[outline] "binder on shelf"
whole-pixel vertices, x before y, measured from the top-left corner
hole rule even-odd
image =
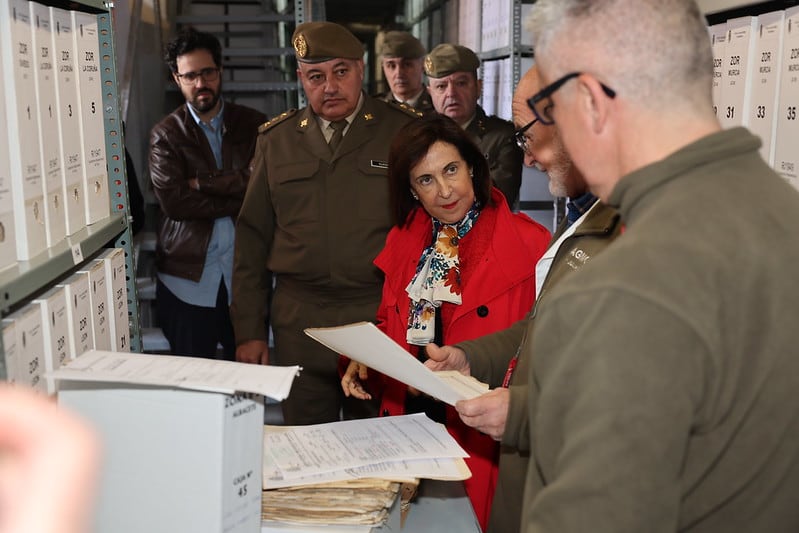
[[[6,126],[8,122],[6,117],[5,90],[4,84],[0,84],[0,270],[15,264],[17,255],[15,237],[14,210],[14,200],[12,192],[12,179],[10,173],[8,132]],[[0,53],[0,73],[3,73],[3,57]]]
[[[30,10],[27,0],[9,0],[0,4],[0,53],[4,57],[2,62],[7,121],[8,140],[15,140],[14,144],[9,146],[9,159],[14,209],[15,240],[18,260],[28,260],[44,251],[46,247],[45,213],[37,120],[38,106],[35,87],[35,75]]]
[[[29,2],[30,11],[35,75],[35,92],[38,103],[37,124],[44,199],[44,212],[47,247],[51,247],[65,238],[65,217],[62,193],[61,163],[58,139],[58,113],[55,82],[56,73],[54,51],[52,47],[52,27],[49,8],[36,2]]]
[[[6,372],[6,380],[12,383],[17,374],[18,362],[19,357],[17,349],[17,345],[16,322],[3,320],[0,324],[2,330],[3,354]]]
[[[458,33],[458,43],[476,52],[481,51],[481,16],[482,0],[461,0],[459,4]]]
[[[722,101],[722,91],[724,84],[724,72],[725,52],[727,37],[727,27],[726,22],[709,27],[709,32],[711,41],[713,58],[713,69],[712,96],[714,111],[717,117],[719,117],[719,111]]]
[[[799,151],[796,146],[796,141],[799,137],[799,122],[797,118],[797,110],[799,106],[799,6],[785,10],[783,26],[783,47],[780,82],[777,111],[777,125],[774,146],[774,169],[796,188],[799,189]]]
[[[782,49],[782,41],[784,17],[784,10],[758,15],[757,20],[757,31],[754,37],[755,41],[754,50],[754,64],[750,81],[750,99],[748,125],[750,130],[761,138],[762,144],[760,151],[762,157],[772,168],[774,163],[774,144],[777,121],[776,113],[778,102],[778,95]]]
[[[72,20],[70,12],[62,9],[50,7],[53,47],[57,68],[56,77],[57,81],[56,94],[58,126],[58,136],[61,159],[61,170],[62,192],[66,224],[65,233],[70,236],[86,226],[85,205],[81,148],[77,80],[78,72],[74,50]]]
[[[86,224],[90,225],[110,215],[110,202],[108,190],[108,174],[106,162],[105,137],[103,114],[102,87],[99,57],[99,37],[97,17],[91,14],[76,11],[72,11],[72,21],[74,49],[78,66],[78,96],[80,111],[80,135],[83,157],[82,161],[84,181],[84,200]]]
[[[114,248],[103,251],[95,260],[104,264],[107,292],[107,299],[110,308],[109,317],[109,323],[112,342],[111,349],[115,351],[130,351],[130,330],[128,318],[128,299],[126,279],[125,251],[121,248]]]
[[[87,273],[78,272],[68,277],[56,286],[64,288],[67,302],[67,315],[69,326],[68,330],[69,358],[73,359],[91,349],[93,341],[91,304],[89,290],[89,277]]]
[[[39,308],[43,333],[44,357],[45,372],[51,372],[59,368],[69,360],[69,350],[68,346],[69,324],[67,313],[67,303],[64,287],[54,287],[32,301],[31,305]],[[47,392],[53,394],[57,391],[54,380],[48,377],[46,381]]]
[[[724,83],[721,93],[721,103],[718,116],[722,127],[747,126],[749,117],[748,112],[751,95],[749,90],[755,42],[754,35],[757,30],[757,17],[748,16],[727,20],[727,41],[725,45],[725,61],[723,66],[725,74],[721,79]]]
[[[16,350],[17,356],[13,374],[8,371],[8,381],[44,392],[48,391],[44,377],[44,340],[39,305],[28,304],[2,320],[4,325],[13,322],[16,335]]]
[[[487,115],[492,115],[496,114],[497,104],[497,95],[499,83],[499,71],[500,65],[498,60],[485,60],[481,62],[482,64],[482,95],[481,106]]]
[[[79,272],[84,272],[88,274],[89,298],[91,306],[92,338],[92,347],[98,350],[110,351],[112,345],[111,341],[110,316],[107,289],[106,285],[108,282],[105,272],[105,265],[101,262],[92,262],[85,265]]]

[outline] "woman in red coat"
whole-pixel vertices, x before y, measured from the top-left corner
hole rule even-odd
[[[391,205],[396,225],[387,236],[386,245],[373,263],[386,274],[377,318],[379,328],[420,360],[425,360],[424,347],[431,342],[449,345],[504,329],[524,316],[532,307],[535,296],[535,264],[547,247],[551,235],[546,229],[522,214],[512,214],[501,192],[492,187],[487,162],[479,149],[459,126],[446,116],[410,122],[398,133],[392,143],[388,161]],[[473,474],[465,486],[481,526],[485,528],[495,487],[499,445],[489,437],[465,426],[452,408],[447,408],[446,419],[447,428],[471,456],[466,462]],[[345,394],[365,399],[375,396],[380,399],[382,416],[424,410],[435,417],[436,405],[444,412],[443,405],[431,399],[409,394],[407,386],[385,376],[367,376],[366,367],[351,361],[342,382]]]

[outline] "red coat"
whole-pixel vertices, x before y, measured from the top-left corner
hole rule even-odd
[[[484,208],[470,231],[458,242],[462,289],[462,305],[444,303],[440,309],[444,344],[449,345],[488,334],[507,327],[524,317],[531,310],[535,297],[535,265],[549,243],[550,234],[546,229],[523,214],[512,214],[499,190],[493,189],[492,197],[496,205]],[[432,220],[426,212],[419,208],[411,214],[410,225],[404,228],[394,227],[387,236],[386,244],[373,263],[385,273],[381,305],[378,309],[378,325],[385,333],[411,353],[416,354],[420,347],[406,344],[406,330],[410,299],[405,290],[413,276],[422,251],[432,241]],[[491,438],[463,425],[454,409],[448,407],[447,424],[449,431],[471,456],[467,462],[473,476],[464,483],[481,526],[485,530],[495,487],[499,445]],[[407,386],[392,379],[383,376],[377,381],[369,379],[372,395],[381,398],[381,415],[403,415]]]

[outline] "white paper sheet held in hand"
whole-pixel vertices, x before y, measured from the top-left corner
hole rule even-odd
[[[459,400],[470,399],[481,395],[488,391],[489,387],[475,379],[456,372],[433,372],[371,323],[365,321],[342,326],[327,328],[308,328],[304,330],[306,334],[333,350],[384,374],[396,379],[452,406]]]
[[[60,380],[68,380],[144,384],[227,393],[245,392],[261,394],[277,400],[284,400],[288,395],[294,378],[300,370],[299,366],[284,367],[255,365],[219,360],[178,356],[141,354],[137,353],[89,350],[47,376]]]
[[[264,443],[265,452],[271,455],[283,478],[287,480],[349,468],[355,468],[382,462],[422,459],[468,457],[467,453],[460,447],[444,426],[429,419],[422,413],[418,414],[336,422],[306,426],[293,426],[289,430],[265,434]]]

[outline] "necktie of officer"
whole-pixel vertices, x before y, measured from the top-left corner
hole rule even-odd
[[[334,155],[343,138],[343,133],[348,124],[346,120],[339,120],[337,121],[333,121],[330,123],[330,127],[333,128],[334,132],[328,143],[332,154],[333,152]]]

